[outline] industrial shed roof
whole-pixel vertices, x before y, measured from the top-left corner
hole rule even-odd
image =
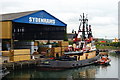
[[[42,10],[36,10],[34,11],[29,11],[25,12],[13,13],[4,14],[0,14],[1,19],[0,20],[1,21],[13,20],[21,17],[24,16],[37,12]]]
[[[13,13],[5,14],[1,14],[0,17],[1,18],[0,21],[9,21],[21,23],[36,24],[50,25],[59,26],[67,26],[67,24],[66,24],[60,20],[50,14],[44,10],[37,10],[33,11],[29,11],[25,12]]]

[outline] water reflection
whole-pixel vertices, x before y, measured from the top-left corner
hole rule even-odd
[[[37,69],[24,70],[20,71],[22,70],[12,72],[4,78],[10,78],[8,79],[13,78],[20,78],[18,79],[23,78],[31,79],[34,78],[43,78],[41,79],[56,78],[63,79],[64,78],[68,79],[71,78],[69,79],[82,78],[95,78],[95,74],[97,74],[97,73],[100,68],[105,69],[108,67],[106,66],[96,66],[98,65],[94,66],[96,65],[90,65],[92,66],[88,66],[76,69],[72,69],[63,71],[41,71]]]
[[[24,79],[23,78],[27,80],[31,80],[35,78],[48,79],[53,78],[61,80],[67,79],[68,80],[74,80],[76,78],[118,78],[118,57],[110,56],[111,60],[112,60],[110,64],[110,65],[105,66],[103,65],[92,65],[84,67],[83,67],[76,69],[72,69],[61,71],[42,71],[38,69],[34,69],[24,70],[14,71],[9,74],[5,77],[4,76],[4,80],[6,77],[8,80],[12,78],[15,78],[11,80],[15,80],[16,78],[20,79],[20,78]]]

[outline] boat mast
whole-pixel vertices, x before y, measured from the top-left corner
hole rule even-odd
[[[81,30],[82,34],[82,41],[84,41],[86,39],[85,32],[87,32],[88,35],[88,20],[86,15],[86,18],[83,12],[83,16],[80,15],[82,19],[80,19],[81,22],[79,23],[82,23],[82,32]],[[86,31],[85,30],[86,27]],[[81,26],[81,25],[80,24],[80,26]],[[80,30],[80,27],[79,28]]]
[[[88,36],[87,37],[86,34],[87,31],[87,35],[89,34],[88,25],[88,20],[86,16],[84,14],[84,12],[82,16],[81,14],[80,17],[79,21],[80,21],[78,33],[77,34],[75,30],[75,34],[74,38],[77,38],[80,31],[81,35],[80,34],[81,37],[81,41],[85,41],[85,40]],[[77,40],[74,41],[77,42]],[[81,28],[81,26],[82,26],[82,27]],[[72,30],[72,32],[73,32],[73,31]]]
[[[85,39],[85,18],[84,20],[85,17],[83,12],[83,17],[82,21],[83,25],[82,34],[82,41],[86,40]]]

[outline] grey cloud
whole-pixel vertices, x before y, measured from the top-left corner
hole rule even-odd
[[[109,26],[109,30],[112,30],[112,28],[114,33],[117,28],[116,29],[117,23],[117,9],[118,1],[120,0],[2,0],[0,3],[1,5],[2,3],[2,11],[0,11],[0,13],[9,13],[26,11],[39,10],[43,9],[47,11],[67,24],[68,24],[67,31],[70,32],[72,31],[70,30],[75,28],[77,31],[79,24],[79,20],[80,14],[84,13],[88,14],[89,22],[91,24],[94,26],[93,29],[93,30],[98,31],[98,29],[103,28],[104,30],[108,28],[108,26],[112,25],[114,25],[110,27]],[[94,34],[98,37],[102,35],[104,36],[106,34],[108,37],[109,35],[108,33],[104,31],[104,35],[102,32],[99,32]],[[97,17],[99,17],[97,21],[95,18]],[[105,22],[105,18],[107,20],[108,18],[108,23],[106,20]],[[118,34],[114,34],[113,37],[117,35]],[[113,27],[115,28],[115,30],[114,31]],[[104,20],[99,20],[102,19]],[[109,19],[110,17],[110,21]]]

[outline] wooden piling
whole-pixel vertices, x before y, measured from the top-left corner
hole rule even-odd
[[[13,69],[11,70],[20,69],[21,68],[22,70],[25,66],[25,68],[29,68],[34,66],[35,67],[38,61],[39,62],[41,60],[31,60],[27,61],[13,62],[3,63],[2,67],[5,67],[9,70]]]

